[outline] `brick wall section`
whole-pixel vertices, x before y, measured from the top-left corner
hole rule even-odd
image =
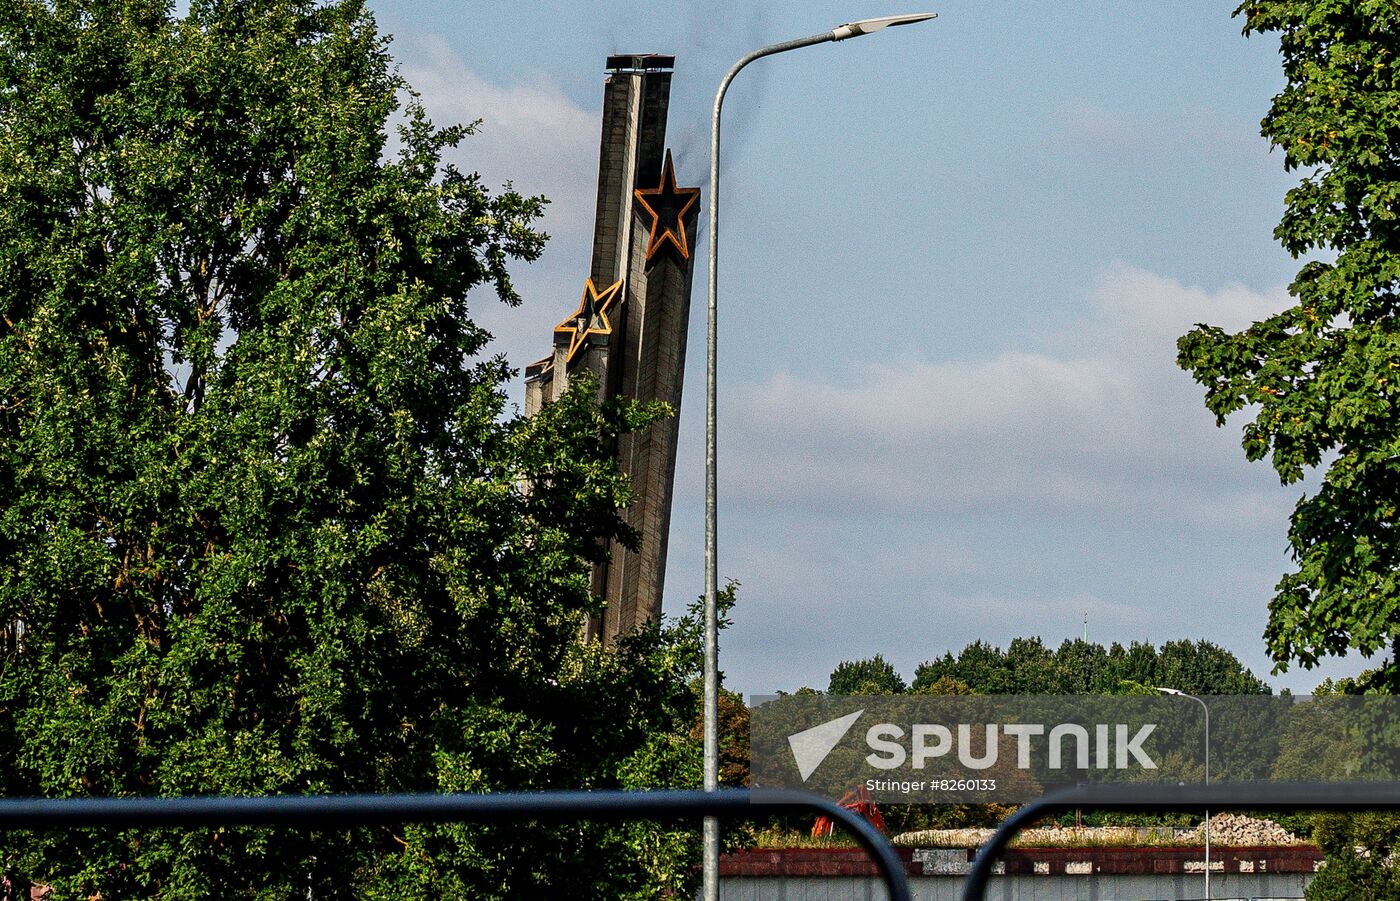
[[[777,850],[745,850],[722,855],[720,861],[720,876],[725,877],[747,876],[798,877],[831,876],[877,876],[879,871],[863,849],[814,849],[794,848]],[[917,868],[912,859],[913,848],[895,848],[896,854],[904,865],[906,873],[914,874]]]

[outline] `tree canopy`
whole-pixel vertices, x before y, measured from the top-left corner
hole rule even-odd
[[[828,693],[834,695],[879,694],[899,694],[907,688],[905,682],[892,665],[877,653],[873,658],[844,662],[838,665],[829,677]]]
[[[1389,658],[1350,691],[1395,693],[1400,685],[1400,548],[1395,529],[1400,498],[1400,293],[1400,6],[1389,0],[1245,0],[1234,13],[1244,18],[1244,33],[1278,35],[1286,84],[1261,123],[1261,133],[1283,153],[1284,168],[1302,172],[1298,185],[1289,191],[1275,237],[1296,258],[1307,257],[1291,285],[1292,306],[1235,334],[1202,323],[1180,339],[1178,362],[1206,387],[1205,402],[1222,426],[1231,414],[1249,408],[1254,418],[1243,429],[1243,450],[1251,462],[1268,458],[1284,484],[1298,483],[1308,471],[1325,470],[1317,490],[1297,501],[1287,535],[1295,566],[1276,586],[1264,639],[1279,670],[1296,661],[1309,668],[1328,655],[1389,653]],[[1400,830],[1395,814],[1320,817],[1316,835],[1329,860],[1307,891],[1310,899],[1395,897],[1395,872],[1384,863]]]
[[[489,336],[471,321],[469,303],[518,302],[506,265],[541,253],[540,199],[486,189],[441,160],[472,128],[435,128],[395,68],[360,0],[195,0],[180,18],[167,0],[0,0],[0,789],[7,797],[484,790],[695,783],[700,765],[690,731],[699,648],[694,624],[646,630],[614,655],[578,643],[578,623],[599,602],[589,593],[588,564],[627,531],[618,515],[628,491],[612,457],[617,435],[657,414],[625,404],[597,408],[587,381],[528,421],[506,414],[506,361],[484,354]],[[259,829],[0,835],[0,862],[11,875],[44,881],[61,897],[498,897],[514,893],[589,897],[690,880],[688,845],[657,829],[518,830],[414,826],[296,832]],[[397,151],[385,152],[388,126],[402,121]]]
[[[1238,695],[1271,693],[1269,687],[1249,671],[1232,653],[1207,641],[1171,640],[1158,647],[1137,641],[1126,647],[1116,642],[1109,646],[1077,639],[1064,641],[1057,650],[1047,647],[1039,637],[1014,638],[1005,650],[980,640],[968,644],[956,655],[948,651],[919,665],[908,690],[915,693],[958,694],[969,691],[981,694],[1114,694],[1133,690],[1124,683],[1169,687],[1192,694]],[[898,694],[907,690],[903,677],[879,654],[869,659],[841,662],[831,674],[828,694]]]
[[[1297,483],[1309,470],[1326,469],[1317,489],[1297,502],[1287,536],[1296,568],[1282,577],[1271,602],[1266,641],[1280,670],[1294,660],[1309,668],[1327,654],[1392,652],[1380,681],[1395,684],[1400,647],[1400,546],[1395,531],[1400,492],[1400,331],[1397,287],[1400,270],[1400,8],[1388,0],[1248,0],[1237,9],[1246,34],[1278,34],[1286,83],[1262,123],[1262,132],[1282,153],[1285,168],[1302,172],[1298,185],[1289,191],[1276,237],[1295,258],[1308,257],[1290,287],[1292,306],[1235,334],[1203,323],[1179,340],[1179,361],[1206,389],[1205,402],[1222,425],[1230,414],[1249,408],[1254,418],[1243,429],[1243,450],[1250,461],[1269,459],[1284,484]]]

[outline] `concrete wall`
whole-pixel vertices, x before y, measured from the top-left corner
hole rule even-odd
[[[1145,848],[1021,848],[1009,850],[998,865],[985,897],[990,901],[1197,901],[1204,898],[1204,849],[1183,847]],[[725,855],[721,861],[721,898],[727,901],[834,901],[838,899],[883,899],[887,895],[870,859],[859,849],[805,848],[743,851]],[[1317,848],[1307,846],[1212,849],[1212,900],[1293,901],[1301,899],[1322,857]],[[959,901],[974,852],[968,849],[895,849],[918,901]]]
[[[986,893],[987,901],[1186,901],[1204,898],[1202,876],[1173,875],[1005,876],[993,877]],[[877,901],[888,897],[879,877],[829,876],[784,877],[728,877],[721,880],[721,901]],[[1212,896],[1217,901],[1224,899],[1279,899],[1301,899],[1311,874],[1234,874],[1227,878],[1213,877]],[[917,901],[961,901],[963,877],[951,876],[910,876],[913,898]]]

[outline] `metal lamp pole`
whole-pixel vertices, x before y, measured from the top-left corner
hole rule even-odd
[[[721,113],[724,97],[735,76],[750,63],[760,58],[816,44],[843,40],[877,32],[891,26],[905,25],[934,18],[935,14],[926,13],[875,18],[840,25],[831,31],[767,46],[749,53],[732,66],[721,81],[715,96],[712,115],[709,217],[706,443],[706,494],[704,669],[704,790],[718,791],[718,745],[717,482],[716,460],[717,358],[717,283],[719,184]],[[719,824],[716,817],[706,817],[704,821],[703,901],[718,901]]]
[[[1204,749],[1205,785],[1210,786],[1210,714],[1209,707],[1202,698],[1174,689],[1162,687],[1156,687],[1157,691],[1168,695],[1187,698],[1195,701],[1201,705],[1204,711],[1205,729]],[[1208,807],[1205,811],[1205,825],[1204,829],[1205,849],[1205,889],[1207,901],[1211,898],[1210,846],[1210,815]]]

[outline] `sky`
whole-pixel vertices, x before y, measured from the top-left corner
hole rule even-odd
[[[1276,39],[1242,36],[1230,3],[988,3],[969,0],[713,2],[464,3],[370,0],[401,70],[438,124],[483,120],[450,159],[495,190],[504,184],[551,199],[542,226],[552,237],[541,260],[513,269],[524,304],[511,309],[480,293],[472,312],[517,369],[550,352],[552,326],[574,308],[589,266],[605,56],[652,51],[676,56],[668,134],[680,183],[707,187],[709,107],[722,73],[749,50],[865,17],[936,10],[938,20],[760,60],[739,75],[725,103],[719,304],[719,571],[741,584],[732,624],[720,637],[726,686],[750,694],[824,686],[838,662],[882,653],[910,680],[918,664],[981,638],[1004,647],[1013,637],[1037,635],[1052,646],[1083,633],[1101,643],[1204,638],[1226,647],[1273,686],[1306,693],[1325,676],[1353,675],[1370,664],[1359,657],[1273,675],[1262,637],[1273,587],[1288,567],[1287,516],[1308,485],[1281,486],[1267,463],[1246,464],[1239,445],[1243,417],[1217,428],[1189,374],[1175,367],[1175,339],[1200,321],[1236,330],[1287,305],[1287,286],[1300,266],[1271,239],[1294,175],[1259,134],[1259,122],[1282,83]],[[677,616],[703,589],[704,262],[696,271],[664,611]]]

